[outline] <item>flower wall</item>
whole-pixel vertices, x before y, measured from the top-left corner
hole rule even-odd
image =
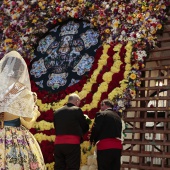
[[[43,35],[49,31],[49,29],[71,18],[84,20],[89,22],[98,29],[101,37],[101,46],[97,49],[94,62],[88,74],[83,76],[79,82],[55,94],[43,89],[42,91],[32,80],[32,90],[37,93],[38,97],[37,104],[41,112],[41,116],[39,117],[35,126],[31,131],[39,142],[46,163],[47,169],[53,169],[54,161],[53,153],[54,147],[53,142],[55,137],[55,133],[53,123],[53,111],[64,105],[67,101],[69,94],[74,92],[80,95],[82,100],[81,105],[83,112],[93,120],[95,115],[99,108],[100,101],[106,98],[113,100],[115,104],[114,108],[118,113],[122,114],[125,109],[130,106],[130,102],[135,96],[137,90],[141,83],[140,78],[141,74],[140,70],[144,67],[144,61],[148,54],[149,50],[155,47],[157,42],[156,32],[162,31],[163,25],[167,18],[166,11],[167,11],[168,1],[164,0],[122,0],[118,1],[114,0],[70,0],[63,1],[57,0],[22,0],[14,1],[8,0],[3,0],[0,9],[0,44],[1,48],[0,55],[0,59],[6,53],[12,50],[18,50],[27,62],[29,68],[31,61],[34,57],[34,53],[36,45]],[[82,145],[82,164],[86,164],[86,157],[93,151],[88,151],[88,144],[87,140],[88,133],[84,137],[85,141]]]

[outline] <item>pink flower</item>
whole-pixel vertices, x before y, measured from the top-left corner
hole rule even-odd
[[[30,163],[31,169],[35,170],[34,169],[36,170],[38,167],[38,163],[36,162],[32,162]]]

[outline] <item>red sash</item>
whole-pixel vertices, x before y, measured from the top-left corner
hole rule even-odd
[[[100,140],[97,144],[97,150],[101,150],[112,149],[122,149],[122,144],[121,140],[120,140],[116,138],[108,138]]]
[[[54,145],[55,144],[80,144],[80,136],[72,135],[57,135],[55,139]]]

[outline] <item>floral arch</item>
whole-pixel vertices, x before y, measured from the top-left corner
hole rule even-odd
[[[52,169],[54,161],[53,154],[53,143],[55,136],[53,124],[53,111],[66,103],[69,93],[76,92],[82,97],[82,108],[85,114],[89,115],[92,120],[95,113],[98,109],[99,104],[102,99],[107,98],[114,100],[115,104],[115,110],[121,114],[130,104],[131,99],[135,97],[136,91],[140,85],[140,71],[144,66],[144,61],[148,54],[148,51],[156,46],[157,41],[156,32],[163,30],[163,25],[167,18],[166,11],[167,11],[168,1],[164,0],[134,0],[130,1],[126,0],[108,0],[104,1],[100,0],[74,0],[70,1],[52,0],[20,0],[16,1],[8,0],[3,0],[0,9],[0,47],[1,45],[0,55],[1,59],[6,52],[13,50],[18,50],[25,59],[30,68],[31,62],[34,58],[35,47],[44,34],[48,32],[52,27],[56,26],[69,19],[82,19],[89,22],[100,31],[101,42],[101,46],[96,52],[94,61],[87,75],[83,76],[79,82],[60,91],[56,95],[46,90],[40,90],[32,79],[32,90],[36,92],[38,96],[38,104],[41,114],[34,128],[31,130],[40,144],[43,153],[47,168]],[[82,145],[82,164],[85,163],[87,155],[91,153],[87,151],[86,141]]]

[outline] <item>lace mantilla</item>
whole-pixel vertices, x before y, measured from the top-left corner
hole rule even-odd
[[[28,88],[22,84],[20,83],[16,83],[12,85],[12,88],[10,85],[9,89],[6,90],[6,93],[3,98],[4,99],[0,99],[0,112],[7,112],[15,115],[24,117],[28,117],[32,118],[33,117],[33,113],[34,105],[35,105],[33,96],[32,92],[28,90]]]

